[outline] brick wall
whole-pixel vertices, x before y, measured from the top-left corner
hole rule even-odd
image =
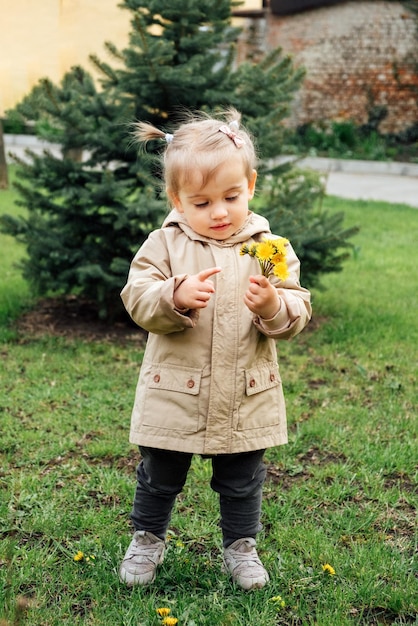
[[[413,58],[418,58],[418,41],[414,16],[402,2],[374,0],[351,0],[335,6],[329,6],[284,17],[266,13],[266,18],[257,26],[247,21],[242,45],[248,52],[248,34],[251,28],[262,34],[262,45],[259,36],[256,46],[269,50],[280,46],[294,57],[295,64],[305,66],[306,77],[294,103],[293,114],[289,122],[293,125],[322,120],[353,120],[359,124],[367,122],[370,110],[374,107],[383,106],[387,108],[388,114],[380,125],[381,132],[397,132],[418,121],[418,70]]]

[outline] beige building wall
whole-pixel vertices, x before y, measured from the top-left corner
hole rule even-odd
[[[94,69],[88,58],[90,54],[95,53],[104,60],[108,60],[104,46],[104,41],[110,41],[121,49],[127,44],[131,12],[118,7],[119,0],[0,0],[0,117],[24,97],[40,78],[47,77],[54,82],[59,82],[65,72],[75,65],[81,65],[94,74]],[[248,8],[259,8],[262,4],[261,0],[248,0],[242,5]]]
[[[79,64],[95,73],[88,59],[89,54],[96,53],[106,60],[106,54],[103,45],[107,39],[122,47],[127,43],[130,13],[118,8],[118,0],[0,0],[0,116],[20,100],[43,77],[47,77],[56,83],[72,65]]]

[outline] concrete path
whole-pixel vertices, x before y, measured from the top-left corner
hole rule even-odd
[[[353,199],[382,200],[391,203],[402,203],[418,208],[418,164],[414,164],[394,162],[376,162],[353,160],[311,158],[301,161],[301,165],[314,169],[323,173],[325,178],[327,194]]]
[[[400,203],[409,205],[418,208],[418,177],[413,178],[404,176],[368,174],[358,174],[338,172],[331,172],[327,177],[326,186],[327,194],[345,198],[372,200],[382,200],[391,203]]]
[[[325,180],[327,194],[340,197],[355,199],[380,200],[392,203],[402,203],[418,208],[418,164],[401,163],[319,158],[310,157],[299,161],[299,166],[310,168],[322,172]],[[25,149],[29,148],[36,152],[42,152],[43,148],[49,148],[53,154],[60,154],[60,147],[55,144],[46,144],[35,137],[20,135],[6,135],[5,140],[6,152],[13,152],[23,158]],[[293,157],[280,157],[277,161],[287,161]],[[10,156],[7,161],[11,161]]]

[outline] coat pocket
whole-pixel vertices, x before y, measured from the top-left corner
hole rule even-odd
[[[255,367],[245,371],[245,377],[246,395],[251,396],[281,384],[281,380],[278,367],[275,363],[269,363]]]
[[[263,364],[247,370],[244,372],[245,380],[245,390],[239,410],[237,430],[257,429],[277,425],[285,414],[284,400],[283,396],[280,373],[276,363],[272,362]]]
[[[188,432],[196,432],[199,427],[199,403],[202,373],[201,369],[183,367],[175,365],[163,364],[153,364],[146,376],[144,395],[142,399],[142,417],[141,421],[143,425],[168,430],[178,430]]]

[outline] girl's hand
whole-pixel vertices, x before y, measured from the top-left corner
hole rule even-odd
[[[244,302],[249,309],[255,314],[266,320],[273,318],[279,310],[281,305],[279,296],[275,288],[269,281],[268,278],[262,275],[249,276],[250,285],[244,296]]]
[[[202,271],[195,275],[190,276],[184,280],[176,290],[174,294],[174,303],[177,309],[197,309],[207,307],[209,301],[215,290],[213,282],[208,279],[213,275],[221,271],[221,267],[213,267]]]

